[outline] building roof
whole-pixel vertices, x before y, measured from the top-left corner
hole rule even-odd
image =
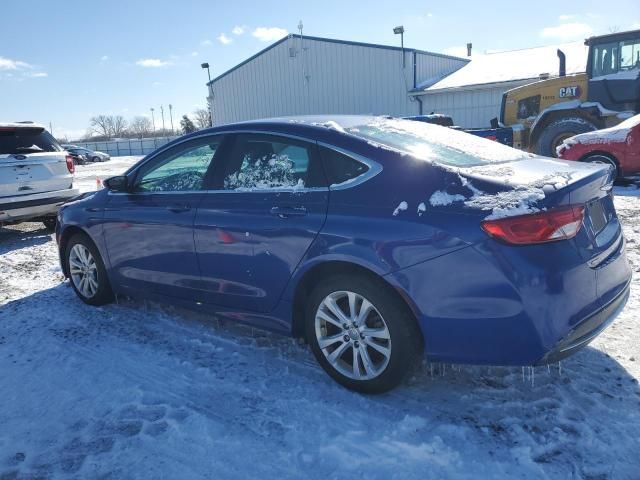
[[[401,51],[402,47],[352,41],[319,37],[309,36],[303,35],[303,39],[308,40],[354,46]],[[214,78],[206,85],[211,85],[235,70],[246,64],[282,43],[291,38],[301,38],[299,34],[290,34],[277,41],[235,66]],[[468,59],[444,54],[404,47],[405,52],[414,52],[443,58],[447,58],[457,60],[468,61]]]
[[[477,87],[483,85],[523,80],[539,79],[541,74],[557,75],[559,70],[559,62],[556,51],[560,49],[566,54],[566,74],[572,74],[586,72],[588,49],[583,42],[573,42],[564,44],[493,53],[473,56],[470,62],[450,75],[430,86],[426,87],[423,91],[429,93],[446,89],[453,89],[469,87]]]

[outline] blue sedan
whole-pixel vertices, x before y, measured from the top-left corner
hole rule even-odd
[[[585,346],[613,320],[628,300],[631,274],[611,192],[613,178],[609,167],[539,157],[441,126],[384,117],[335,116],[286,118],[227,125],[184,136],[148,155],[122,175],[105,180],[106,188],[73,201],[60,210],[56,233],[62,268],[80,299],[89,305],[103,305],[119,294],[173,303],[307,340],[320,365],[339,383],[354,390],[372,393],[386,391],[400,383],[420,359],[453,363],[530,366],[554,362]]]

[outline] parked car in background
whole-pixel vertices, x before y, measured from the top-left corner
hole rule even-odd
[[[109,161],[111,157],[106,153],[98,151],[94,151],[86,148],[73,145],[63,145],[63,149],[64,148],[71,153],[75,154],[82,155],[87,158],[88,161],[95,162],[100,162]]]
[[[28,220],[35,221],[42,221],[48,229],[54,230],[56,214],[61,204],[78,195],[79,191],[73,188],[74,160],[43,127],[32,123],[0,123],[0,224],[15,223]]]
[[[404,119],[444,126],[463,131],[472,135],[498,142],[509,146],[513,146],[513,129],[510,127],[500,127],[496,124],[490,128],[464,128],[454,125],[453,118],[447,115],[431,113],[432,114],[403,117]]]
[[[231,124],[186,135],[151,153],[120,176],[104,181],[106,187],[62,207],[56,231],[62,269],[81,300],[95,306],[112,301],[115,293],[171,302],[305,339],[325,371],[345,387],[364,392],[381,392],[398,385],[424,353],[431,361],[497,365],[536,365],[559,361],[592,341],[615,317],[628,300],[631,273],[612,197],[609,168],[539,157],[447,128],[420,122],[380,117],[339,116],[286,118]]]
[[[86,156],[80,153],[75,152],[67,150],[67,153],[73,160],[74,165],[85,165],[89,162]]]
[[[568,138],[558,147],[557,152],[559,158],[577,161],[606,164],[611,166],[614,170],[616,178],[640,174],[640,114],[632,117],[613,127],[581,134]]]

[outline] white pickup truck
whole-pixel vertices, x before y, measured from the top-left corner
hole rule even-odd
[[[73,159],[42,126],[28,122],[20,123],[0,123],[0,225],[25,221],[42,221],[49,230],[54,231],[57,210],[66,201],[79,194],[78,190],[73,188],[73,176],[75,169]]]

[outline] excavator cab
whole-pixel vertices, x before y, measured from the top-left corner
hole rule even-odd
[[[584,43],[589,46],[589,55],[587,67],[588,81],[588,102],[599,102],[605,109],[615,111],[631,111],[638,112],[640,108],[640,30],[636,30],[589,38]]]

